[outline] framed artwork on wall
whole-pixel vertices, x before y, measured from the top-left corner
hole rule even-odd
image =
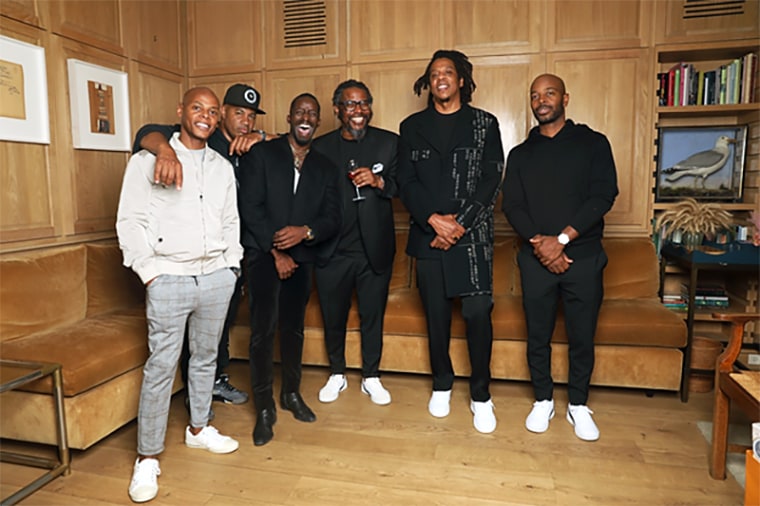
[[[45,54],[44,48],[4,36],[0,36],[0,140],[46,144],[50,144],[50,135]]]
[[[656,182],[656,202],[663,202],[683,199],[689,197],[699,200],[712,201],[741,202],[742,196],[743,178],[747,132],[747,125],[725,126],[669,127],[659,128]]]
[[[128,80],[126,73],[74,59],[67,59],[73,146],[79,149],[118,151],[131,151],[131,139],[129,115]]]

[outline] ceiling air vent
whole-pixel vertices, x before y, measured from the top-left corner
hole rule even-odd
[[[325,0],[284,0],[283,14],[284,18],[284,42],[285,48],[327,45],[326,12]]]
[[[685,0],[683,7],[683,19],[705,18],[736,15],[740,15],[744,14],[745,0]]]

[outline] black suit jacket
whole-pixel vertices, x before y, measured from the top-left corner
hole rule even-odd
[[[360,142],[360,154],[357,162],[359,166],[372,168],[375,164],[382,163],[383,169],[378,174],[384,178],[384,190],[366,187],[360,190],[366,200],[357,203],[357,220],[363,248],[371,267],[375,273],[381,273],[392,267],[395,251],[395,234],[392,199],[397,194],[398,188],[396,180],[398,137],[395,133],[370,126],[365,136]],[[341,155],[341,142],[347,142],[341,139],[341,130],[337,129],[315,140],[312,147],[331,159],[337,167],[345,167],[346,162]]]
[[[304,241],[286,251],[298,263],[325,263],[334,247],[341,225],[341,206],[338,185],[339,170],[329,159],[312,148],[303,161],[297,192],[293,194],[294,174],[294,159],[286,136],[264,143],[258,143],[242,158],[239,174],[238,203],[243,230],[241,242],[245,249],[267,253],[271,252],[274,232],[286,226],[308,226],[314,231],[313,241]]]
[[[410,234],[406,252],[412,256],[426,258],[440,258],[441,251],[428,246],[435,236],[434,229],[426,222],[432,213],[455,214],[459,223],[466,229],[466,234],[458,244],[463,245],[472,242],[481,242],[493,227],[493,205],[499,190],[504,164],[504,156],[498,123],[493,114],[463,104],[449,144],[441,147],[436,137],[435,123],[438,118],[432,106],[409,117],[401,123],[400,132],[398,180],[401,198],[411,215]]]

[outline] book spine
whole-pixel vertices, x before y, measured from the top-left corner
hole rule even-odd
[[[726,89],[727,81],[727,66],[723,64],[720,68],[720,79],[719,88],[718,99],[717,103],[721,105],[726,104],[726,95],[727,87]]]
[[[695,97],[695,104],[700,105],[704,105],[704,86],[705,76],[703,71],[698,71],[697,76],[697,91]]]
[[[668,83],[667,102],[667,106],[674,106],[675,78],[675,69],[674,67],[668,70]]]

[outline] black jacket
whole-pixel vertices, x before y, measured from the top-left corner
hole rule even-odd
[[[391,132],[373,127],[369,127],[365,137],[359,141],[346,141],[342,139],[340,128],[313,141],[313,148],[328,157],[338,168],[345,168],[347,163],[341,149],[341,143],[350,142],[359,142],[360,152],[358,166],[371,168],[376,164],[382,164],[383,169],[378,174],[384,178],[384,190],[365,187],[360,189],[361,194],[367,199],[356,203],[357,220],[362,246],[373,271],[379,274],[392,267],[395,250],[395,235],[392,199],[397,193],[398,187],[396,180],[397,162],[398,136]],[[346,177],[345,172],[341,177]],[[345,188],[346,184],[339,187]]]
[[[410,230],[407,253],[418,258],[441,258],[444,262],[444,275],[461,276],[460,283],[447,279],[447,286],[460,285],[455,291],[460,295],[490,293],[493,243],[493,207],[500,186],[504,164],[504,156],[497,118],[485,111],[464,104],[457,115],[452,137],[446,147],[437,146],[435,123],[439,120],[437,112],[431,107],[412,115],[402,122],[400,127],[399,168],[398,176],[401,198],[411,215]],[[428,246],[435,236],[435,230],[426,222],[432,213],[453,214],[466,231],[465,235],[446,253]]]
[[[269,253],[272,248],[273,236],[276,231],[288,225],[301,226],[307,225],[314,231],[313,241],[304,241],[286,251],[298,263],[325,263],[334,248],[341,225],[341,206],[337,179],[340,175],[337,168],[330,160],[312,148],[304,159],[297,191],[293,194],[294,172],[294,161],[287,135],[264,143],[258,143],[240,159],[238,204],[242,226],[241,242],[246,251]]]

